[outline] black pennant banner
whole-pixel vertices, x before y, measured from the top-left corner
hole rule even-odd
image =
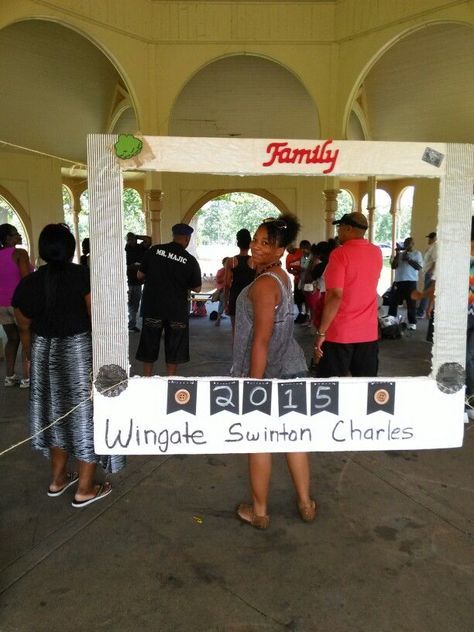
[[[339,382],[318,382],[311,382],[311,415],[315,415],[324,412],[329,412],[338,415],[339,413]]]
[[[269,415],[271,414],[272,381],[258,381],[244,381],[243,392],[242,414],[246,414],[253,411],[259,411]]]
[[[291,412],[295,412],[306,415],[307,404],[306,391],[306,386],[305,382],[286,382],[282,383],[278,383],[278,393],[279,415],[280,417]]]
[[[167,407],[167,415],[179,411],[184,411],[194,415],[196,414],[197,386],[197,381],[177,380],[168,380]]]
[[[380,411],[386,412],[390,414],[394,414],[395,396],[395,382],[371,382],[368,384],[367,405],[367,415]]]
[[[233,381],[226,380],[228,381],[210,381],[210,414],[213,415],[222,411],[226,411],[235,414],[239,414],[239,383],[237,380]]]

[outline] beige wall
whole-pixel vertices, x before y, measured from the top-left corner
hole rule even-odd
[[[29,0],[3,0],[0,16],[0,29],[18,20],[35,18],[51,20],[74,29],[97,45],[113,63],[127,84],[142,133],[167,135],[173,105],[188,80],[207,64],[224,56],[235,54],[259,55],[281,64],[300,80],[312,98],[319,113],[321,137],[343,138],[350,104],[366,73],[388,46],[412,30],[434,22],[453,21],[474,25],[474,4],[470,2],[448,3],[441,0],[420,0],[414,3],[377,0],[326,2],[292,2],[238,3],[224,0],[212,3],[188,1],[79,2],[75,0],[50,0],[46,3]],[[274,178],[270,182],[257,178],[227,179],[224,188],[213,176],[165,175],[151,179],[153,188],[164,189],[163,234],[189,211],[195,197],[207,190],[264,188],[283,200],[302,219],[304,235],[315,241],[324,237],[323,198],[324,179],[315,178]],[[24,158],[4,153],[0,159],[3,186],[11,188],[32,219],[33,242],[37,239],[39,229],[48,221],[58,221],[62,217],[60,175],[57,163],[49,159]],[[425,219],[416,214],[413,233],[418,240],[433,223],[432,216],[434,189],[423,186],[415,201]]]
[[[426,235],[433,231],[437,231],[438,216],[439,186],[439,180],[435,179],[421,179],[416,184],[414,198],[414,205],[412,221],[412,235],[415,240],[416,248],[422,252],[426,251],[427,245]]]
[[[28,232],[31,246],[31,257],[34,262],[37,255],[37,242],[39,234],[44,225],[51,222],[62,222],[64,219],[62,203],[62,187],[60,167],[58,161],[41,157],[27,156],[20,154],[1,152],[0,157],[0,186],[16,198],[25,212],[26,216],[23,220]]]
[[[196,203],[204,197],[208,191],[217,191],[224,192],[249,190],[253,191],[260,189],[268,192],[267,199],[283,202],[282,209],[286,208],[297,215],[302,223],[301,235],[310,240],[317,241],[324,239],[325,233],[323,210],[324,206],[323,193],[325,179],[317,177],[261,177],[243,178],[236,176],[201,176],[193,174],[163,174],[163,186],[165,193],[163,200],[162,226],[162,236],[165,241],[169,237],[172,225],[184,219],[191,220],[190,211],[196,210]]]

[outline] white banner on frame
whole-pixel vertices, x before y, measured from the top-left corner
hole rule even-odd
[[[127,389],[116,397],[107,397],[94,392],[95,451],[99,454],[184,454],[271,452],[392,450],[457,447],[462,444],[464,395],[463,390],[453,394],[442,393],[434,380],[426,377],[406,378],[318,380],[306,379],[282,381],[220,378],[153,378],[130,378]]]
[[[465,357],[467,293],[469,272],[468,252],[474,171],[474,147],[470,145],[434,143],[402,143],[354,141],[148,137],[137,138],[130,135],[89,135],[88,140],[88,175],[89,179],[94,378],[102,390],[115,383],[129,383],[125,391],[113,397],[105,397],[94,390],[94,416],[96,453],[165,453],[191,453],[272,451],[389,450],[453,447],[462,445],[464,392],[462,374]],[[210,380],[225,382],[230,378],[200,378],[195,381],[197,415],[181,410],[168,410],[169,381],[158,378],[129,378],[125,269],[121,207],[122,173],[126,170],[250,175],[361,176],[435,177],[440,179],[435,325],[432,372],[428,378],[385,378],[377,396],[382,401],[395,387],[397,406],[389,412],[387,407],[371,412],[366,409],[369,389],[374,397],[376,387],[367,380],[346,378],[335,381],[340,387],[338,413],[324,409],[318,413],[293,411],[280,415],[281,383],[271,383],[271,411],[239,409],[238,418],[228,410],[211,413],[208,409]],[[316,380],[305,381],[298,393],[306,392],[306,406],[311,406]],[[244,403],[245,382],[238,381]]]
[[[441,177],[445,172],[446,143],[397,143],[320,140],[253,139],[165,137],[155,137],[145,136],[143,154],[125,162],[124,167],[131,169],[170,172],[203,173],[233,175],[377,175],[404,175],[412,177]]]

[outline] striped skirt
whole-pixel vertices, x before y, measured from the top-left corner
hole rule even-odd
[[[78,460],[90,463],[100,463],[107,472],[117,472],[125,465],[125,458],[120,455],[97,456],[94,451],[93,430],[93,408],[91,396],[92,356],[92,344],[90,331],[79,334],[63,338],[46,338],[39,336],[33,336],[31,353],[30,422],[31,435],[35,435],[32,441],[33,448],[41,451],[48,457],[50,448],[55,447],[62,449]],[[47,426],[64,416],[64,418],[50,427]]]

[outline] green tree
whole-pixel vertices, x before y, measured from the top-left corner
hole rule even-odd
[[[414,191],[414,186],[408,186],[401,194],[399,202],[399,210],[397,230],[397,241],[402,241],[411,235],[412,214]]]
[[[141,197],[137,190],[132,188],[125,188],[123,191],[123,208],[124,216],[123,220],[124,234],[128,232],[132,232],[136,234],[142,235],[146,234],[146,229],[145,216],[143,210],[143,205]]]
[[[22,238],[22,243],[23,247],[29,250],[29,241],[27,233],[24,226],[15,210],[9,203],[6,199],[0,196],[0,224],[7,223],[13,225],[18,231]]]
[[[391,243],[392,237],[392,217],[390,213],[391,203],[391,196],[383,189],[377,188],[375,194],[375,210],[374,215],[375,219],[374,234],[374,243]],[[363,213],[367,209],[368,199],[368,194],[364,194],[361,204]]]
[[[374,241],[377,243],[391,243],[392,237],[392,217],[389,212],[377,218],[375,226],[375,230]]]
[[[337,196],[337,209],[335,215],[336,220],[341,218],[345,214],[353,212],[353,199],[350,193],[343,188]]]
[[[132,188],[125,188],[123,191],[123,223],[124,237],[127,232],[133,232],[140,235],[145,234],[146,230],[142,201],[138,191]],[[80,211],[78,216],[79,234],[80,243],[84,238],[89,237],[89,205],[88,190],[85,190],[80,197]],[[63,196],[63,206],[65,223],[69,226],[70,230],[74,232],[72,201],[71,195],[67,187],[63,186],[62,192]]]
[[[72,203],[72,199],[71,194],[68,188],[64,184],[62,187],[62,195],[63,205],[64,221],[73,233],[74,227],[73,220]]]
[[[231,245],[235,243],[235,234],[242,228],[247,228],[252,234],[265,218],[279,215],[278,209],[267,200],[257,195],[244,192],[231,192],[218,197],[205,204],[197,213],[197,231],[198,245],[209,245],[214,244]]]

